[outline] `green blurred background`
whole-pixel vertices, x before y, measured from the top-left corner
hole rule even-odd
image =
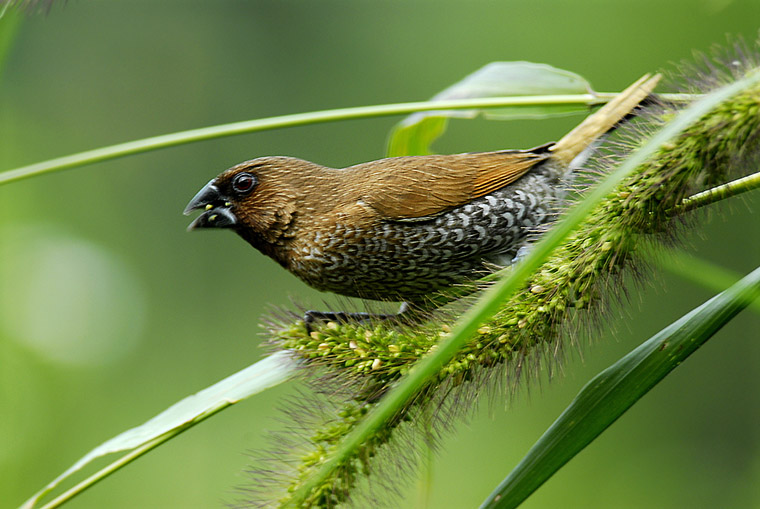
[[[646,72],[662,70],[735,34],[754,42],[760,22],[760,4],[756,1],[384,1],[77,1],[55,3],[49,14],[24,18],[0,75],[0,170],[105,145],[212,124],[313,110],[425,99],[491,60],[527,60],[547,63],[582,74],[600,91],[617,91]],[[233,137],[141,155],[0,187],[0,507],[15,507],[94,446],[260,358],[260,318],[273,306],[288,306],[290,298],[322,308],[322,297],[228,232],[187,233],[182,208],[199,187],[227,166],[261,155],[288,154],[339,167],[383,156],[387,132],[397,119],[385,118],[321,125]],[[757,316],[746,311],[543,487],[524,507],[760,507],[760,347]],[[659,274],[643,289],[634,291],[618,325],[569,348],[563,370],[551,381],[518,392],[509,403],[500,393],[449,436],[431,469],[430,508],[474,507],[498,484],[589,378],[656,331],[711,296],[711,292],[667,274]],[[76,499],[70,507],[217,507],[237,499],[233,487],[246,485],[247,452],[265,445],[265,430],[280,427],[276,405],[293,387],[278,387],[235,407],[180,436]],[[725,208],[687,235],[689,251],[744,274],[760,261],[760,230],[750,211],[760,203],[756,194]],[[440,153],[527,147],[556,139],[581,119],[577,117],[514,123],[456,120],[435,147]],[[420,507],[420,483],[411,479],[402,506]],[[7,21],[0,21],[0,35],[9,36]]]

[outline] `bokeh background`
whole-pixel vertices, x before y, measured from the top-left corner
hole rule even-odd
[[[146,136],[233,121],[321,109],[426,99],[491,60],[541,61],[582,74],[600,91],[617,91],[646,72],[662,70],[735,34],[754,42],[760,22],[760,3],[753,0],[636,1],[562,0],[500,1],[300,1],[75,0],[54,4],[49,14],[24,17],[0,75],[0,170]],[[0,186],[0,507],[15,507],[94,446],[261,358],[259,320],[271,306],[289,305],[290,298],[319,307],[324,299],[227,231],[188,234],[182,208],[199,187],[229,165],[261,155],[288,154],[339,167],[382,157],[387,133],[397,119],[383,118],[321,125],[233,137],[160,151]],[[760,507],[760,320],[746,311],[537,492],[524,507]],[[593,335],[580,350],[571,348],[561,374],[514,396],[510,406],[500,394],[446,440],[432,468],[429,508],[474,507],[483,500],[591,377],[659,329],[711,296],[711,291],[661,272],[644,289],[634,291],[616,329]],[[293,389],[286,385],[252,398],[178,437],[76,499],[71,508],[218,507],[236,499],[234,487],[246,485],[247,452],[265,446],[264,430],[278,428],[276,404]],[[689,251],[742,274],[754,268],[760,259],[757,196],[737,201],[687,235]],[[454,121],[436,147],[441,153],[527,147],[556,139],[581,119],[577,117],[523,122]],[[421,507],[420,482],[410,478],[402,507]],[[11,35],[0,20],[0,41]]]

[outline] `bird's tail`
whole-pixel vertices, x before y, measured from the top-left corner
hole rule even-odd
[[[654,90],[661,76],[657,74],[653,76],[647,74],[631,85],[595,113],[591,115],[551,147],[553,157],[561,162],[566,166],[600,137],[613,128],[630,113],[643,100]]]

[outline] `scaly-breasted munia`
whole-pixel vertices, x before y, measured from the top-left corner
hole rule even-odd
[[[251,244],[316,289],[369,299],[418,302],[427,294],[472,276],[486,262],[502,262],[515,254],[529,233],[551,220],[568,185],[564,181],[574,159],[628,115],[654,88],[660,76],[644,76],[558,141],[528,150],[503,150],[491,152],[387,158],[336,170],[292,157],[262,157],[238,164],[213,179],[190,201],[184,213],[203,208],[204,212],[188,228],[230,228]]]

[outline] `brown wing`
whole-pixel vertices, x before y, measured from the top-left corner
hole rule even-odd
[[[546,145],[533,150],[519,151],[507,151],[446,155],[403,157],[379,160],[349,168],[362,174],[357,176],[367,184],[366,191],[362,196],[362,200],[380,214],[386,220],[409,220],[424,219],[465,204],[514,182],[526,173],[538,163],[551,156]]]

